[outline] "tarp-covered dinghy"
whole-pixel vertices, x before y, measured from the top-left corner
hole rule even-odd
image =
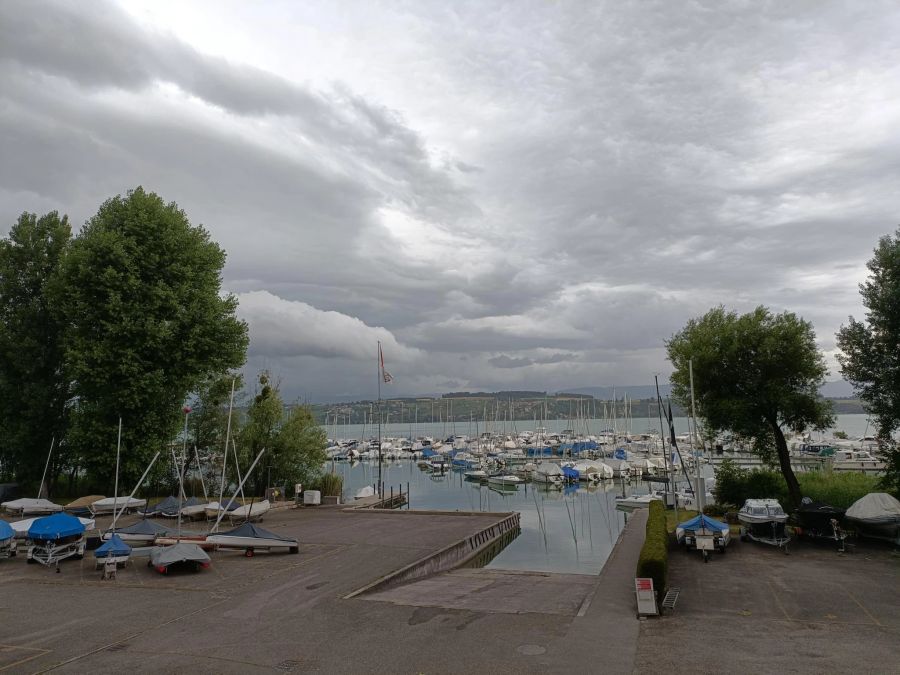
[[[0,521],[0,558],[6,558],[15,557],[17,553],[16,531],[5,521]]]
[[[724,553],[731,538],[729,526],[704,514],[699,515],[679,524],[676,528],[676,541],[688,548],[695,548],[703,552],[704,561],[708,561],[708,551],[717,550]]]
[[[870,493],[861,498],[848,508],[845,515],[845,521],[856,529],[861,536],[886,540],[900,546],[900,501],[886,493]]]
[[[196,544],[182,542],[167,546],[155,546],[151,551],[148,565],[153,567],[162,574],[168,574],[171,569],[182,567],[186,567],[196,572],[209,566],[211,561],[205,551]]]
[[[42,518],[33,517],[9,523],[15,532],[16,539],[25,540],[29,538],[28,533],[32,525]],[[84,527],[86,531],[95,529],[95,520],[92,518],[87,518],[78,516],[77,519]]]
[[[219,548],[238,549],[244,549],[247,556],[251,557],[256,549],[269,550],[279,548],[287,548],[289,552],[295,554],[299,552],[299,545],[297,540],[281,536],[264,529],[252,523],[248,522],[230,531],[208,535],[206,541],[215,545]]]
[[[32,515],[36,516],[56,513],[63,510],[63,506],[54,503],[46,499],[38,498],[23,498],[5,502],[0,505],[4,510],[11,514],[23,516]]]
[[[143,519],[127,527],[117,529],[115,533],[123,542],[137,546],[147,546],[152,545],[157,538],[163,536],[169,536],[175,533],[175,528],[162,525],[150,520]],[[109,541],[113,534],[111,530],[102,535],[103,539]]]
[[[113,497],[101,499],[92,503],[90,506],[91,511],[94,515],[105,514],[112,514],[119,511],[126,512],[136,510],[146,506],[146,500],[122,496],[124,497]]]
[[[85,527],[79,518],[61,512],[50,516],[36,519],[28,530],[28,537],[34,543],[28,548],[27,559],[29,563],[38,562],[47,566],[56,565],[61,561],[69,557],[82,558],[85,550],[85,541],[84,537]]]
[[[125,565],[129,559],[132,551],[131,547],[120,538],[117,533],[112,533],[106,541],[94,551],[96,562],[96,567],[100,567],[106,562],[113,562],[117,565]]]

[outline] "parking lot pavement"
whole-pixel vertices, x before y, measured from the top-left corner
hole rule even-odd
[[[699,553],[673,548],[670,552],[670,587],[680,587],[681,593],[674,613],[641,622],[636,672],[823,673],[900,673],[900,555],[877,545],[859,544],[853,553],[839,554],[833,548],[805,543],[792,543],[788,555],[765,545],[734,540],[726,554],[717,554],[705,565]]]

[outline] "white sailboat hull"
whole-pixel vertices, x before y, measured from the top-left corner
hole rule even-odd
[[[271,509],[271,503],[267,500],[261,501],[239,507],[226,514],[231,521],[244,520],[258,520]]]
[[[209,544],[213,544],[220,548],[255,549],[287,548],[292,549],[298,547],[298,541],[286,541],[278,539],[269,539],[253,537],[245,537],[226,535],[213,534],[208,536],[205,541]]]

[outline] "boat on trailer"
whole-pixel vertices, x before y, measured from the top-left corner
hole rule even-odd
[[[36,516],[47,515],[63,511],[63,506],[42,498],[21,498],[15,500],[4,502],[0,505],[7,513],[24,517],[29,515]]]
[[[0,558],[7,558],[16,557],[17,552],[16,531],[5,521],[0,520]]]
[[[860,536],[886,540],[900,547],[900,502],[892,496],[886,493],[869,493],[857,501],[846,510],[845,519],[849,526],[853,526]]]
[[[32,525],[41,518],[37,517],[33,517],[9,523],[15,532],[16,538],[25,540],[29,538],[28,532]],[[79,522],[84,526],[85,530],[93,530],[95,527],[95,519],[78,516],[78,517]]]
[[[195,572],[209,567],[211,562],[207,553],[197,544],[184,542],[179,542],[169,546],[156,546],[151,549],[148,565],[152,567],[162,574],[168,574],[171,570],[179,568],[187,568]]]
[[[176,528],[159,524],[151,520],[143,519],[129,526],[105,532],[102,536],[103,540],[108,541],[115,535],[124,542],[132,545],[141,546],[148,546],[153,544],[159,537],[172,536],[176,534]]]
[[[738,519],[742,525],[741,530],[741,541],[754,541],[775,546],[785,551],[790,538],[786,530],[787,515],[777,500],[773,499],[747,499],[738,513]]]
[[[261,521],[263,517],[271,508],[271,503],[266,499],[237,507],[226,514],[229,519],[232,523],[236,521]]]
[[[113,497],[101,499],[92,503],[90,507],[91,512],[95,515],[122,513],[134,511],[146,506],[147,500],[130,497]]]
[[[246,557],[252,557],[256,549],[268,550],[279,548],[287,548],[290,553],[295,554],[299,553],[299,544],[297,540],[280,536],[251,523],[247,522],[230,531],[211,534],[206,537],[207,543],[214,544],[216,548],[227,549],[244,549]]]
[[[708,562],[709,552],[715,550],[725,553],[727,545],[730,541],[730,529],[728,525],[701,513],[697,516],[679,524],[676,528],[676,541],[687,549],[694,548],[701,551],[705,562]]]
[[[130,558],[132,548],[119,537],[117,533],[112,533],[110,537],[100,546],[93,552],[96,560],[96,567],[99,568],[106,563],[114,563],[118,566],[124,566]]]
[[[62,512],[34,520],[28,531],[28,537],[33,543],[27,550],[27,563],[37,562],[48,567],[55,566],[59,570],[58,563],[70,557],[79,559],[83,557],[86,545],[84,537],[85,527],[78,518]]]
[[[845,513],[844,509],[837,508],[819,501],[814,501],[808,497],[804,497],[796,512],[798,524],[794,529],[794,533],[798,538],[802,538],[819,541],[833,541],[838,545],[840,550],[844,549],[843,543],[846,538],[847,534],[840,525]]]

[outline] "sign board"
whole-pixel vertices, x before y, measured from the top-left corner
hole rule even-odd
[[[657,608],[656,599],[652,578],[635,578],[635,589],[637,601],[638,615],[658,615],[659,613]]]

